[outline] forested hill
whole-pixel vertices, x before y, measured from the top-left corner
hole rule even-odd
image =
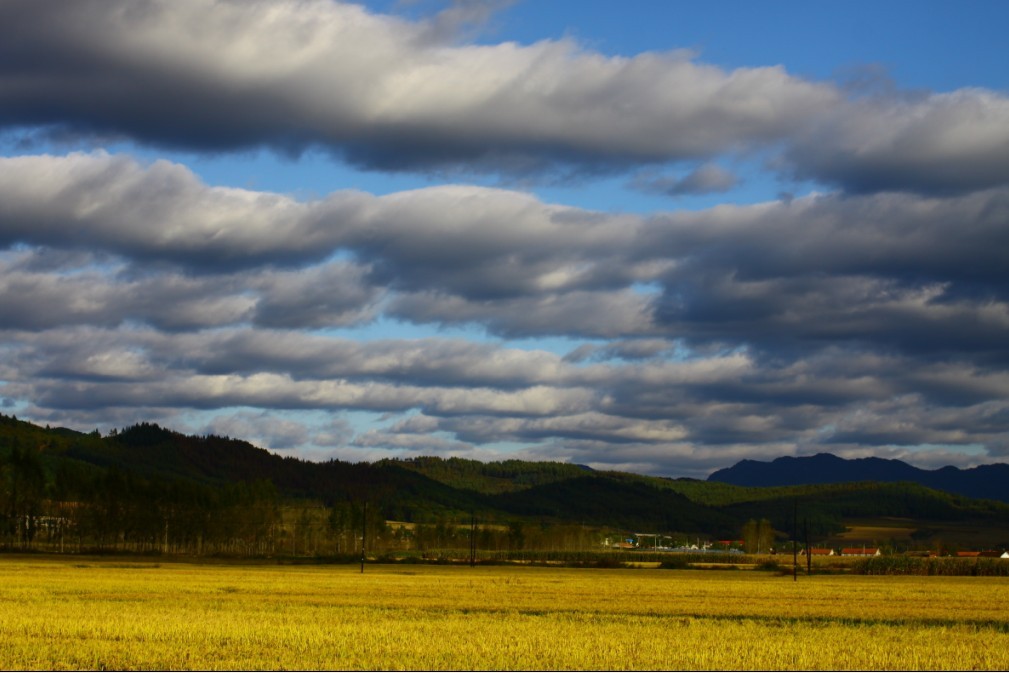
[[[189,483],[210,491],[229,485],[267,483],[284,498],[314,498],[330,503],[336,501],[370,501],[383,504],[390,518],[411,519],[428,511],[468,511],[484,509],[485,504],[479,495],[451,488],[416,472],[393,466],[378,466],[367,463],[349,463],[336,460],[318,463],[277,455],[239,439],[216,436],[188,436],[148,423],[142,423],[104,437],[95,432],[87,434],[64,428],[49,429],[0,415],[0,451],[34,450],[52,478],[59,477],[63,484],[92,479],[111,470],[162,483]]]
[[[823,453],[812,456],[802,457],[782,457],[769,462],[744,460],[729,468],[716,471],[709,477],[710,481],[753,487],[770,487],[869,481],[886,483],[899,482],[911,482],[934,489],[973,498],[994,499],[1009,503],[1009,465],[1002,463],[985,465],[963,470],[950,466],[935,470],[920,469],[899,460],[874,458],[844,459],[830,454]]]
[[[105,436],[62,428],[44,428],[0,414],[0,518],[10,525],[48,509],[92,516],[91,531],[105,530],[94,521],[132,511],[154,530],[185,514],[205,528],[214,517],[257,511],[287,503],[314,503],[330,512],[350,511],[369,503],[369,514],[387,520],[420,523],[468,521],[471,516],[496,525],[591,526],[609,529],[691,533],[719,539],[737,539],[746,522],[767,518],[779,532],[789,530],[797,506],[816,534],[828,535],[844,529],[844,521],[851,517],[886,516],[937,521],[1009,522],[1009,505],[972,500],[906,482],[758,488],[689,479],[672,479],[598,470],[571,464],[511,460],[491,463],[429,457],[373,463],[313,462],[278,456],[242,440],[216,436],[189,436],[145,422]]]
[[[77,500],[92,498],[110,483],[121,489],[122,476],[134,489],[129,497],[143,498],[147,492],[171,491],[181,485],[210,499],[236,485],[265,485],[287,500],[316,500],[326,505],[367,502],[387,519],[411,522],[424,522],[480,516],[484,520],[504,521],[519,520],[649,529],[663,527],[713,531],[728,536],[736,524],[712,506],[697,504],[677,493],[640,482],[633,483],[599,475],[584,467],[557,463],[512,461],[486,464],[455,459],[423,458],[409,461],[387,460],[372,464],[331,461],[317,463],[277,455],[238,439],[215,436],[189,436],[145,422],[106,436],[60,428],[44,428],[0,414],[0,458],[7,477],[14,480],[20,472],[40,472],[50,494]]]
[[[485,462],[454,457],[446,459],[425,456],[413,458],[379,461],[379,466],[392,465],[411,470],[453,487],[489,494],[509,493],[534,487],[586,476],[593,472],[591,468],[575,464],[554,462],[536,462],[517,460]]]

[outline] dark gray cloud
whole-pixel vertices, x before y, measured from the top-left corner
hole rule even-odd
[[[788,175],[837,186],[849,192],[904,191],[926,194],[965,193],[1009,183],[1009,100],[1002,93],[980,89],[910,94],[891,88],[865,96],[836,85],[803,80],[776,66],[727,71],[697,62],[686,52],[646,53],[629,58],[605,56],[568,40],[474,45],[460,40],[459,25],[483,19],[489,5],[460,4],[433,18],[411,21],[328,0],[239,2],[200,0],[54,0],[8,0],[0,6],[0,127],[16,132],[32,129],[66,138],[127,138],[153,145],[201,151],[225,151],[267,146],[291,156],[316,147],[366,169],[413,171],[478,171],[512,175],[602,173],[700,160],[702,166],[686,176],[638,175],[637,187],[676,195],[719,192],[733,187],[735,178],[709,161],[755,150],[784,151],[770,163]]]
[[[420,323],[481,324],[504,335],[675,336],[706,342],[737,339],[786,346],[842,340],[886,341],[889,347],[1000,352],[1001,328],[1009,198],[1002,189],[943,199],[896,195],[856,197],[821,196],[777,203],[648,218],[607,215],[545,204],[525,194],[470,187],[442,187],[381,197],[346,192],[304,203],[274,194],[206,187],[181,166],[161,163],[146,167],[119,156],[78,155],[0,159],[3,176],[0,240],[37,246],[32,260],[69,254],[90,247],[124,267],[118,274],[108,274],[109,259],[54,274],[21,261],[6,274],[4,299],[17,326],[135,319],[174,329],[252,322],[273,327],[317,327],[353,324],[374,317],[378,300],[391,290],[386,313]],[[349,255],[356,261],[322,262],[337,253]],[[662,289],[634,290],[638,282]]]
[[[383,290],[367,281],[367,269],[349,263],[332,263],[318,265],[296,271],[268,271],[248,280],[246,287],[260,292],[254,311],[253,323],[264,327],[277,328],[313,328],[340,327],[370,322],[379,315],[378,303]]]
[[[892,95],[853,101],[820,119],[794,137],[784,157],[796,175],[838,186],[850,192],[907,191],[928,194],[962,193],[1006,185],[1009,181],[1009,99],[999,93],[977,89],[964,89],[950,93],[925,95],[913,99]]]
[[[186,167],[161,161],[145,167],[126,157],[97,154],[73,154],[65,157],[27,156],[0,159],[3,180],[0,190],[0,244],[12,245],[20,243],[64,250],[97,250],[129,257],[143,263],[169,262],[195,268],[210,267],[217,272],[228,266],[304,263],[309,260],[322,261],[340,234],[340,222],[352,218],[360,197],[352,192],[335,194],[310,210],[287,196],[234,189],[206,187]],[[329,211],[325,227],[318,219]]]
[[[366,270],[347,262],[326,263],[297,270],[263,270],[252,272],[190,275],[171,268],[140,270],[121,261],[98,265],[89,260],[42,270],[34,269],[33,258],[46,255],[37,248],[5,259],[0,256],[0,309],[6,317],[4,327],[39,330],[84,324],[111,327],[129,322],[142,323],[173,332],[248,323],[269,327],[292,327],[305,328],[338,327],[369,322],[376,316],[375,305],[382,291],[365,281]]]
[[[666,472],[715,464],[746,453],[768,457],[793,450],[883,448],[929,444],[999,447],[1009,434],[1009,372],[981,370],[966,364],[935,363],[903,357],[883,357],[836,350],[774,366],[741,354],[660,363],[575,365],[557,355],[440,339],[363,343],[290,332],[267,333],[251,329],[231,333],[203,332],[175,336],[148,330],[5,335],[7,390],[18,398],[35,399],[40,416],[89,418],[100,409],[166,410],[241,407],[257,409],[424,411],[422,415],[359,435],[352,446],[377,450],[436,450],[447,455],[467,455],[467,448],[509,442],[534,447],[564,445],[573,460],[613,465],[647,453]],[[258,439],[278,448],[279,435],[267,433],[269,411],[224,414],[219,431],[246,423]],[[282,436],[311,436],[312,428],[286,419]],[[592,446],[591,458],[570,448]]]
[[[459,456],[471,457],[475,448],[473,444],[426,433],[394,432],[387,432],[376,430],[368,430],[357,437],[353,442],[353,446],[361,448],[378,448],[384,451],[400,451],[414,455]]]
[[[830,450],[847,456],[884,455],[929,466],[1009,454],[1009,105],[1004,93],[980,89],[907,93],[894,86],[854,89],[798,78],[781,67],[718,69],[683,51],[612,58],[565,38],[524,45],[467,39],[497,3],[456,3],[435,17],[410,21],[327,0],[8,0],[0,4],[0,134],[22,152],[18,139],[49,138],[76,149],[123,139],[144,146],[217,153],[263,148],[293,156],[310,149],[367,169],[540,180],[625,172],[633,189],[674,196],[721,193],[741,183],[723,167],[760,158],[783,180],[811,181],[833,192],[755,204],[642,216],[592,211],[542,201],[522,192],[453,184],[380,196],[350,190],[304,199],[260,190],[209,187],[182,164],[101,153],[0,158],[0,404],[32,419],[83,428],[121,426],[146,418],[186,430],[246,437],[277,451],[294,445],[303,456],[357,458],[416,454],[564,459],[600,467],[696,476],[738,460]],[[368,339],[355,330],[377,320],[466,329],[480,338]],[[568,355],[516,346],[516,338],[564,337]]]
[[[610,359],[617,359],[629,361],[650,359],[670,355],[674,349],[674,343],[664,339],[646,339],[616,340],[605,345],[583,344],[564,356],[564,362],[579,363],[589,361],[598,361]]]
[[[504,299],[494,302],[479,300],[472,301],[465,297],[438,292],[402,294],[389,303],[388,311],[391,316],[416,323],[451,326],[466,325],[481,325],[493,333],[507,337],[568,336],[587,338],[612,338],[659,333],[653,323],[650,299],[631,290],[608,292],[600,291],[592,292],[576,291],[513,299]]]
[[[182,362],[202,374],[216,375],[226,373],[252,374],[258,372],[287,373],[297,380],[314,379],[342,379],[360,382],[381,381],[386,383],[437,386],[487,387],[502,390],[515,390],[535,385],[580,384],[566,379],[562,372],[566,371],[558,356],[542,351],[509,350],[493,345],[454,339],[380,340],[364,342],[305,334],[294,331],[258,330],[218,331],[211,335],[196,335],[157,343],[157,352],[163,357]]]
[[[283,450],[307,444],[310,440],[309,429],[298,421],[287,419],[277,414],[266,411],[250,412],[244,411],[228,415],[223,415],[216,417],[202,428],[201,434],[209,434],[239,438],[273,450]]]
[[[65,424],[128,424],[140,417],[176,423],[194,410],[210,420],[192,429],[249,427],[265,446],[303,440],[315,455],[395,455],[421,447],[447,455],[494,457],[501,443],[597,465],[649,466],[648,470],[691,474],[747,456],[759,457],[836,448],[849,456],[871,447],[896,455],[920,444],[1001,452],[1009,435],[1009,298],[1007,294],[1009,196],[1003,188],[941,197],[903,194],[817,195],[780,202],[647,216],[613,215],[544,203],[526,193],[449,185],[378,197],[353,191],[300,202],[277,194],[207,187],[182,167],[164,162],[146,166],[123,157],[95,154],[0,159],[0,379],[0,397],[28,402],[31,417]],[[575,341],[568,356],[494,342],[443,338],[364,340],[337,337],[328,331],[381,318],[431,325],[470,326],[500,337],[564,336]],[[366,430],[319,426],[318,415],[392,414]],[[268,432],[282,409],[298,413]]]
[[[459,10],[429,21],[414,22],[368,13],[361,7],[324,1],[212,2],[208,0],[80,1],[38,2],[11,0],[0,8],[0,123],[9,127],[46,126],[83,134],[122,134],[148,143],[205,150],[226,150],[266,145],[294,154],[312,146],[329,147],[357,165],[386,170],[417,170],[465,164],[496,171],[523,172],[558,165],[599,167],[700,157],[782,138],[808,116],[827,109],[839,99],[834,88],[793,78],[778,66],[727,71],[695,63],[684,53],[650,53],[631,58],[606,57],[567,41],[543,41],[529,46],[456,44],[456,32],[441,29]]]
[[[652,171],[643,172],[636,174],[629,184],[630,188],[642,192],[671,196],[696,195],[726,192],[730,190],[739,183],[739,178],[730,172],[714,164],[702,164],[689,173],[680,177],[671,176]]]
[[[1006,352],[999,343],[1005,329],[1006,287],[1003,270],[1007,260],[1006,193],[1000,190],[944,199],[891,195],[860,197],[820,197],[657,220],[643,236],[652,250],[666,250],[681,261],[663,276],[663,295],[656,305],[656,319],[670,332],[697,342],[733,342],[744,333],[748,344],[772,350],[816,347],[837,342],[861,343],[868,348],[877,348],[1003,358]]]

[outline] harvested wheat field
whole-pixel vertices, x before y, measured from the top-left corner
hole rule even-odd
[[[505,669],[1008,669],[1009,657],[1009,580],[983,577],[889,577],[833,575],[793,578],[757,571],[608,570],[519,567],[368,566],[362,575],[357,566],[211,565],[88,559],[0,558],[0,669]]]

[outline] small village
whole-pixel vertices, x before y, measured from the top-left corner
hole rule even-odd
[[[613,550],[642,551],[687,554],[742,555],[749,553],[773,555],[793,555],[793,550],[790,545],[783,547],[768,546],[764,549],[756,548],[748,550],[746,540],[697,541],[693,543],[670,544],[670,538],[658,534],[646,533],[636,533],[631,537],[619,540],[605,539],[603,547]],[[943,557],[950,558],[997,558],[1009,560],[1009,550],[920,550],[898,551],[887,553],[881,546],[857,545],[856,546],[834,547],[797,546],[794,552],[797,556],[826,557],[840,556],[845,557],[874,557],[886,555],[933,558]]]
[[[987,558],[996,558],[1009,559],[1009,551],[985,550],[961,550],[943,553],[936,551],[912,551],[902,552],[899,554],[905,556],[926,557]],[[882,549],[877,547],[847,547],[838,549],[830,548],[820,548],[812,547],[808,549],[809,556],[879,556],[883,555]],[[805,556],[808,550],[802,549],[799,554]]]

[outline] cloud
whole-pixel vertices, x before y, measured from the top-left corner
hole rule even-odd
[[[558,437],[581,440],[588,439],[613,443],[634,442],[674,442],[684,439],[688,434],[684,427],[673,421],[622,418],[594,411],[574,415],[532,419],[482,417],[472,416],[450,420],[442,424],[443,429],[452,430],[458,437],[481,443],[506,440],[515,441],[530,441]]]
[[[284,418],[267,411],[259,412],[240,412],[229,415],[218,415],[205,425],[201,433],[225,436],[241,439],[265,448],[280,450],[303,446],[309,442],[309,432],[304,424]]]
[[[450,41],[459,42],[466,38],[473,37],[486,30],[495,15],[509,5],[513,4],[515,0],[452,0],[448,5],[438,12],[426,22],[430,40],[437,43],[445,43]],[[401,7],[410,3],[399,2]]]
[[[545,40],[531,45],[458,43],[458,25],[482,20],[486,7],[465,2],[429,19],[414,21],[369,12],[359,6],[318,0],[254,2],[61,0],[40,5],[30,0],[8,0],[0,9],[0,68],[5,74],[0,93],[0,125],[11,129],[48,128],[63,134],[122,136],[157,145],[208,151],[270,147],[293,155],[313,147],[326,148],[361,167],[384,170],[443,170],[458,167],[495,173],[620,171],[635,165],[709,159],[748,150],[784,146],[782,170],[856,192],[960,193],[1002,185],[1009,181],[1009,101],[1000,93],[973,88],[914,97],[891,91],[860,98],[832,85],[801,80],[774,66],[728,71],[697,63],[679,51],[612,58],[565,40]],[[708,162],[686,177],[638,176],[637,187],[672,194],[723,192],[734,184],[732,176]]]
[[[369,12],[359,6],[325,1],[212,2],[208,0],[82,1],[36,2],[13,0],[0,6],[0,66],[6,74],[0,93],[0,124],[10,127],[48,127],[81,134],[121,134],[150,144],[211,151],[267,146],[295,154],[310,147],[327,147],[359,166],[388,170],[421,170],[465,164],[472,168],[508,172],[547,169],[568,165],[579,171],[636,163],[698,158],[780,139],[805,118],[834,104],[839,95],[832,87],[791,77],[780,67],[744,68],[728,72],[693,62],[678,52],[612,58],[583,48],[568,40],[478,45],[454,43],[458,19],[473,19],[472,5],[462,5],[432,19],[414,22]]]
[[[746,335],[746,341],[759,347],[784,349],[834,342],[859,342],[879,347],[953,353],[1003,353],[997,341],[1006,326],[1006,298],[1001,280],[1002,246],[1009,243],[1002,221],[1007,199],[1003,190],[942,199],[889,194],[860,197],[823,196],[742,208],[717,208],[705,213],[658,221],[641,239],[651,241],[650,249],[667,251],[681,261],[663,276],[663,295],[656,306],[656,320],[671,332],[693,341],[737,341],[733,335]]]
[[[210,152],[268,147],[290,156],[320,148],[363,169],[461,174],[474,171],[523,178],[593,175],[654,167],[632,179],[632,187],[672,195],[716,193],[732,188],[737,180],[713,161],[762,151],[785,177],[813,180],[852,193],[906,191],[921,194],[962,194],[1009,184],[1009,99],[1001,92],[975,88],[910,94],[891,87],[869,92],[795,77],[778,66],[726,70],[701,63],[683,51],[610,57],[569,40],[544,40],[531,44],[465,42],[460,26],[479,25],[499,3],[457,3],[434,17],[415,20],[369,12],[361,6],[323,0],[262,0],[248,3],[200,0],[62,0],[8,0],[0,6],[0,128],[14,134],[49,134],[66,142],[103,144],[118,138],[161,147]],[[685,177],[664,176],[663,167],[683,162],[701,164]]]
[[[564,361],[574,363],[612,359],[619,359],[629,361],[651,359],[670,354],[674,347],[672,342],[662,339],[629,339],[613,341],[605,345],[584,344],[576,348],[564,356]]]
[[[390,339],[364,342],[288,331],[243,329],[170,338],[151,338],[148,342],[159,357],[182,361],[201,374],[272,372],[289,374],[297,380],[338,378],[354,381],[378,381],[426,386],[477,386],[511,391],[533,385],[571,384],[570,370],[564,366],[559,357],[544,351],[530,351],[453,339],[436,338],[405,340]],[[575,379],[573,384],[580,385],[583,379]]]
[[[184,165],[98,152],[0,158],[0,404],[26,418],[85,428],[129,425],[140,419],[236,436],[303,455],[356,458],[423,453],[497,458],[516,455],[676,475],[699,476],[737,460],[830,450],[845,455],[889,455],[927,464],[1005,456],[1009,445],[1009,97],[986,89],[906,92],[895,85],[843,87],[796,77],[780,66],[723,69],[682,51],[611,57],[568,38],[524,45],[475,36],[499,3],[456,2],[435,16],[412,20],[329,0],[8,0],[0,4],[0,140],[21,153],[34,139],[44,146],[95,147],[114,142],[203,153],[269,150],[293,157],[309,150],[368,170],[421,172],[470,180],[480,173],[526,184],[618,173],[632,190],[674,196],[723,193],[741,182],[724,167],[759,160],[789,190],[793,179],[830,191],[760,203],[643,215],[603,212],[551,203],[517,190],[451,184],[380,195],[350,189],[302,199],[274,192],[209,186]],[[477,338],[370,338],[363,325],[403,322],[423,333],[462,327]],[[567,355],[533,349],[526,338],[563,337]]]
[[[930,403],[917,393],[909,393],[867,404],[839,417],[822,443],[829,451],[851,455],[876,449],[892,453],[892,457],[934,467],[954,463],[973,465],[993,459],[1001,461],[1005,455],[999,451],[1009,437],[1004,424],[1009,408],[1003,400],[988,399],[980,403],[949,407]],[[949,462],[936,462],[941,458],[948,461],[952,455],[951,448],[967,448],[969,453]],[[931,458],[920,455],[919,447],[928,447]]]
[[[611,292],[573,292],[515,299],[503,299],[496,302],[471,301],[464,297],[437,292],[402,294],[389,304],[389,315],[419,324],[459,325],[474,324],[483,325],[493,333],[511,337],[555,335],[591,338],[609,338],[627,335],[646,335],[656,333],[652,318],[651,299],[629,290]]]
[[[660,174],[654,171],[647,171],[636,174],[629,184],[630,188],[641,192],[671,196],[698,195],[727,192],[739,183],[737,176],[714,164],[705,163],[683,177],[674,177]]]
[[[5,327],[37,330],[84,324],[110,327],[129,322],[145,323],[171,332],[249,323],[270,327],[335,327],[366,323],[375,317],[375,303],[380,297],[380,290],[365,280],[365,271],[353,264],[338,262],[313,266],[300,270],[264,270],[255,272],[189,275],[172,268],[139,270],[124,263],[98,265],[84,259],[84,265],[70,264],[54,269],[32,270],[31,259],[44,254],[37,248],[12,256],[0,256],[0,309],[8,316]]]
[[[168,262],[194,268],[299,263],[322,260],[340,232],[331,222],[350,217],[361,204],[355,192],[337,193],[325,202],[315,204],[314,211],[286,196],[246,190],[207,187],[186,167],[161,160],[145,167],[127,156],[98,153],[64,156],[25,156],[0,159],[3,203],[0,207],[0,245],[21,243],[65,250],[99,250],[147,262]],[[332,216],[329,228],[321,225],[317,218],[328,211]]]
[[[72,385],[62,384],[55,378],[11,386],[12,390],[28,389],[39,405],[83,410],[105,407],[133,406],[138,407],[169,406],[191,409],[210,409],[222,407],[246,407],[273,409],[401,411],[419,409],[430,415],[450,416],[472,414],[524,416],[545,416],[574,413],[591,407],[595,394],[587,389],[531,385],[515,390],[499,390],[477,386],[452,388],[439,386],[399,385],[373,381],[355,382],[342,379],[325,379],[297,380],[286,374],[259,372],[247,375],[235,374],[204,375],[186,371],[162,372],[157,376],[140,382],[136,377],[119,376],[111,380],[100,380],[92,371],[85,376],[68,368],[58,372],[50,369],[49,374],[79,374]]]
[[[0,399],[17,400],[18,415],[79,427],[127,425],[141,418],[176,426],[194,411],[221,416],[214,427],[279,448],[297,442],[315,455],[396,455],[417,446],[449,455],[491,455],[502,442],[594,465],[635,465],[691,475],[742,458],[834,449],[851,454],[870,446],[895,453],[928,443],[1001,452],[1009,427],[1008,297],[1006,291],[1009,196],[1004,188],[932,197],[908,193],[828,194],[750,205],[642,215],[610,214],[556,205],[516,191],[454,185],[383,195],[344,191],[302,202],[274,193],[208,187],[182,166],[97,153],[0,160]],[[485,338],[358,339],[353,327],[390,317],[423,326],[472,325]],[[511,345],[508,338],[552,335],[574,340],[567,355]],[[389,427],[364,429],[320,421],[347,413],[395,415]],[[267,431],[287,411],[298,412],[292,426]]]
[[[472,444],[449,439],[431,434],[395,432],[386,432],[378,430],[368,430],[354,439],[353,446],[367,448],[380,448],[386,451],[404,451],[417,455],[446,455],[467,456],[471,454],[474,448]]]
[[[436,339],[422,341],[396,340],[366,344],[294,333],[263,333],[252,329],[230,335],[199,333],[170,336],[152,330],[57,333],[5,337],[5,394],[35,401],[35,416],[93,422],[100,409],[178,417],[181,410],[238,407],[261,410],[234,414],[212,428],[216,432],[253,439],[272,448],[291,448],[294,435],[312,445],[359,447],[394,452],[414,447],[471,456],[483,446],[511,442],[533,448],[563,444],[576,462],[623,463],[650,451],[664,468],[723,464],[746,447],[764,457],[784,452],[920,445],[939,442],[961,446],[991,445],[995,451],[1009,430],[1009,373],[900,357],[884,358],[839,350],[775,365],[742,355],[702,358],[682,362],[573,365],[558,355]],[[297,410],[402,412],[424,410],[385,429],[354,435],[345,425],[340,434],[299,421],[282,433],[268,433],[270,421],[279,409]]]
[[[1003,345],[1009,320],[1005,281],[1009,193],[999,189],[939,198],[908,194],[824,195],[779,202],[645,216],[613,215],[548,204],[522,193],[476,187],[446,186],[380,196],[344,191],[303,203],[272,193],[206,187],[182,166],[160,162],[145,167],[125,157],[96,154],[0,159],[0,240],[11,246],[1,259],[0,301],[12,327],[38,330],[76,324],[110,326],[135,321],[174,331],[245,324],[292,329],[357,325],[384,315],[421,324],[477,325],[502,336],[564,336],[613,339],[682,339],[693,348],[750,346],[769,353],[842,342],[912,352],[1004,359]]]
[[[818,119],[795,136],[784,156],[794,175],[837,186],[849,192],[906,191],[924,194],[957,194],[1003,186],[1009,183],[1009,99],[1002,94],[982,89],[962,89],[954,92],[930,94],[913,98],[889,95],[851,101]]]
[[[338,262],[318,265],[294,271],[267,271],[248,280],[248,287],[258,289],[260,293],[253,319],[254,324],[272,328],[314,328],[348,326],[370,322],[379,315],[378,303],[383,290],[369,282],[366,269],[354,264]]]

